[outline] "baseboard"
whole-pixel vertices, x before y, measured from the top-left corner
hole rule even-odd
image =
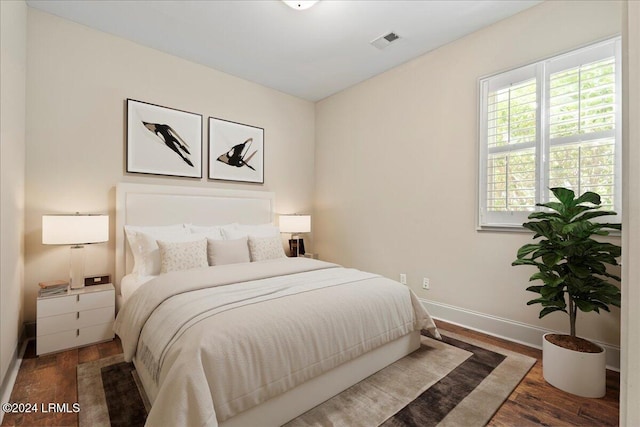
[[[24,354],[27,346],[28,340],[20,340],[21,344],[17,345],[12,356],[12,361],[8,368],[4,379],[0,385],[0,402],[5,403],[10,401],[10,399]],[[0,422],[1,424],[4,416],[4,411],[0,411]]]
[[[542,336],[546,333],[560,333],[562,332],[549,330],[523,323],[454,306],[442,303],[421,299],[420,301],[434,318],[493,336],[539,349],[542,349]],[[592,340],[606,349],[607,369],[620,372],[620,347],[605,343]]]

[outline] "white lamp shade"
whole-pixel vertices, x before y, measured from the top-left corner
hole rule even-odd
[[[284,233],[307,233],[311,231],[311,219],[310,215],[281,215],[279,218],[279,223],[280,231]]]
[[[42,243],[56,245],[78,245],[105,242],[109,240],[109,220],[108,215],[81,215],[43,215],[42,220]]]

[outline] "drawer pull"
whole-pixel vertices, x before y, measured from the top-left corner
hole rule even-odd
[[[77,329],[76,334],[76,336],[79,336],[79,329]]]
[[[76,295],[76,302],[79,302],[80,298],[80,295]]]
[[[79,317],[79,312],[77,312],[77,317],[75,318],[79,319],[80,315]]]

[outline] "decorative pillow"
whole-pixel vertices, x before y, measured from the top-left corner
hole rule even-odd
[[[169,226],[132,226],[128,225],[124,226],[125,232],[134,260],[133,274],[142,275],[155,275],[159,274],[160,268],[160,259],[156,239],[166,240],[187,239],[195,240],[189,233],[182,223]]]
[[[283,249],[281,237],[280,236],[262,237],[249,236],[248,241],[251,261],[260,261],[287,257],[286,256]]]
[[[222,233],[226,240],[231,240],[249,236],[260,237],[266,237],[279,236],[280,232],[278,227],[272,224],[250,225],[237,225],[236,223],[235,227],[222,227]]]
[[[247,237],[233,240],[223,240],[207,239],[208,245],[207,243],[208,262],[211,266],[237,263],[250,262],[250,257]]]
[[[216,240],[223,240],[224,238],[222,231],[222,226],[201,226],[189,225],[188,227],[191,233],[202,235],[209,238]]]
[[[203,239],[189,242],[179,242],[157,241],[159,247],[161,263],[160,273],[166,273],[172,271],[186,270],[196,268],[208,266],[207,257],[207,239]]]

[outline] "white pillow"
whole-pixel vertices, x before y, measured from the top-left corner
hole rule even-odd
[[[270,224],[252,225],[235,225],[235,227],[222,227],[222,233],[226,240],[231,240],[249,236],[260,237],[266,237],[279,236],[280,232],[278,227],[269,223]]]
[[[127,237],[134,259],[134,266],[132,273],[142,276],[151,275],[158,275],[160,271],[161,263],[157,240],[172,241],[192,241],[202,239],[205,237],[191,234],[182,224],[172,226],[156,227],[124,226]]]
[[[208,245],[207,243],[208,262],[211,266],[237,263],[250,262],[250,257],[247,237],[233,240],[221,240],[207,239]]]
[[[186,235],[188,231],[183,224],[177,224],[166,226],[139,226],[125,225],[124,229],[134,261],[133,274],[142,275],[148,275],[147,271],[153,268],[148,268],[147,263],[150,252],[157,248],[155,241],[156,238],[171,238],[175,236]],[[157,271],[159,272],[159,263]]]
[[[286,257],[283,248],[280,236],[262,237],[249,236],[248,242],[251,260],[252,262],[261,261]]]
[[[201,226],[189,225],[188,227],[191,233],[202,235],[212,239],[219,240],[223,240],[224,238],[222,231],[222,226]]]
[[[161,263],[160,273],[166,273],[172,271],[177,271],[203,267],[208,267],[207,256],[207,240],[203,238],[199,240],[184,242],[157,241],[159,248]]]

